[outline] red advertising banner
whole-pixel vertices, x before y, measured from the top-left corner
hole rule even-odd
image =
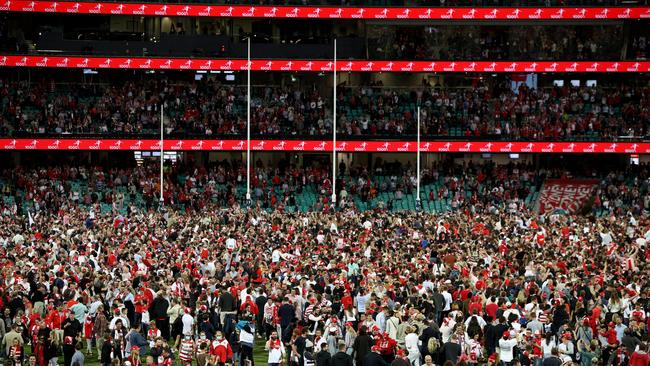
[[[568,213],[574,213],[583,208],[591,197],[595,186],[600,182],[597,180],[581,180],[559,179],[550,179],[545,182],[540,194],[539,203],[540,213],[547,213],[555,210],[560,209]]]
[[[475,72],[518,73],[551,72],[559,73],[623,72],[637,73],[650,72],[650,61],[564,61],[560,62],[548,61],[405,61],[366,61],[337,61],[337,71],[347,72]],[[246,60],[172,58],[95,57],[45,56],[30,56],[0,55],[0,67],[33,67],[66,68],[121,69],[216,71],[234,71],[247,70],[248,64]],[[284,71],[333,72],[334,62],[325,60],[316,61],[302,60],[252,60],[250,66],[253,71]]]
[[[314,19],[396,19],[419,20],[569,20],[596,19],[637,19],[650,18],[650,7],[569,7],[519,8],[510,7],[486,8],[429,8],[333,7],[323,7],[303,6],[295,7],[279,6],[201,5],[99,2],[70,2],[11,0],[1,0],[0,11],[48,13],[156,16],[222,17],[237,18],[291,18]]]
[[[420,142],[420,152],[437,153],[457,152],[466,153],[613,153],[650,154],[650,143],[645,142],[633,143],[610,142],[521,142],[433,141],[435,142]],[[76,150],[119,151],[160,150],[160,140],[110,139],[37,139],[0,139],[0,150]],[[333,141],[301,140],[251,140],[251,151],[286,151],[331,152],[333,148]],[[164,151],[246,151],[246,140],[164,140]],[[337,141],[337,151],[346,152],[407,152],[412,153],[417,151],[417,143],[413,141]]]

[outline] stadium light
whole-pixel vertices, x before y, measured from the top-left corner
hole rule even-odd
[[[337,148],[336,144],[337,142],[336,137],[337,133],[336,129],[337,129],[337,73],[337,41],[338,40],[334,39],[334,49],[333,72],[333,145],[332,178],[332,204],[336,210],[337,195],[336,197],[336,169],[337,163],[336,156]]]

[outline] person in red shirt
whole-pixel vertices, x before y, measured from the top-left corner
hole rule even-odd
[[[490,299],[490,303],[485,306],[485,310],[487,314],[488,315],[493,319],[497,319],[498,304],[496,303],[496,299],[493,295]]]
[[[480,297],[478,295],[474,295],[476,296],[473,296],[468,308],[470,314],[482,315],[482,305]]]
[[[394,360],[397,346],[397,342],[390,337],[387,333],[383,333],[378,335],[379,339],[374,343],[380,346],[380,353],[386,362],[391,362]]]
[[[644,344],[640,344],[637,351],[636,351],[630,356],[629,363],[630,366],[646,366],[650,365],[650,357],[647,352],[647,346]]]
[[[159,359],[159,361],[158,365],[161,366],[171,366],[173,363],[173,359],[170,354],[169,349],[168,347],[164,347],[162,355]]]
[[[341,304],[343,308],[343,309],[347,309],[351,306],[353,305],[353,299],[351,295],[349,290],[346,289],[344,293],[344,295],[341,299]]]
[[[259,312],[259,311],[258,307],[254,301],[253,302],[252,296],[248,295],[247,297],[246,295],[246,300],[242,303],[240,307],[240,313],[251,312],[249,313],[256,317]]]
[[[67,317],[66,313],[63,309],[62,305],[60,310],[55,309],[53,305],[48,306],[49,311],[45,318],[46,326],[54,331],[56,335],[59,342],[62,343],[63,341],[63,332],[61,328],[62,321]]]
[[[608,328],[604,335],[607,339],[608,343],[610,346],[614,346],[618,345],[617,333],[616,332],[615,327],[615,323],[611,321],[608,325]]]
[[[142,319],[142,314],[149,308],[149,303],[146,295],[145,294],[146,288],[142,287],[141,290],[135,296],[135,324],[136,325],[140,324]]]
[[[645,319],[645,313],[643,309],[642,310],[641,305],[642,304],[638,303],[635,305],[635,309],[632,311],[631,316],[634,320],[641,322]]]
[[[94,324],[94,320],[92,316],[87,315],[85,320],[83,326],[84,339],[86,340],[87,350],[86,354],[88,355],[92,355],[92,343]]]
[[[615,328],[615,322],[610,322],[607,328],[603,327],[600,333],[601,336],[607,339],[607,343],[608,343],[607,347],[603,347],[602,359],[607,362],[614,357],[615,357],[616,351],[618,347],[618,343],[617,336]]]

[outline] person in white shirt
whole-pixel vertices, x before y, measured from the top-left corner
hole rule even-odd
[[[194,323],[194,319],[192,315],[189,313],[191,312],[189,308],[185,308],[184,314],[181,319],[182,320],[183,328],[183,335],[192,335]]]
[[[397,339],[398,327],[400,323],[400,320],[391,309],[390,311],[389,309],[386,322],[386,334],[387,332],[391,339]]]
[[[355,302],[357,310],[359,314],[365,314],[366,312],[366,304],[370,299],[370,294],[365,294],[365,290],[361,289],[358,294],[355,298]]]
[[[268,355],[268,366],[279,366],[282,362],[285,355],[285,349],[283,344],[278,338],[277,332],[272,332],[270,339],[266,342],[265,346],[265,350],[269,352]]]
[[[561,357],[566,356],[573,358],[575,354],[575,349],[573,343],[572,343],[570,338],[570,334],[564,334],[562,337],[562,342],[559,344],[558,349],[559,352]]]
[[[273,250],[271,258],[272,258],[272,263],[277,264],[282,258],[282,253],[279,248],[277,248]]]
[[[235,249],[236,249],[236,240],[233,238],[229,238],[225,240],[226,246],[226,248],[232,251]]]
[[[380,332],[383,333],[386,331],[387,311],[386,309],[382,309],[377,315],[375,319],[376,322],[380,329]]]
[[[446,287],[442,293],[441,293],[443,296],[445,300],[445,304],[443,310],[443,312],[449,312],[451,309],[451,305],[453,301],[453,299],[451,295],[447,290]]]
[[[453,332],[456,324],[456,320],[450,317],[445,317],[443,320],[442,324],[439,328],[442,338],[442,342],[445,343],[449,342],[449,338],[450,339]]]
[[[405,347],[408,353],[408,358],[412,366],[420,366],[420,353],[418,345],[419,340],[418,336],[415,332],[415,328],[412,326],[407,326],[406,330],[407,334],[405,337]]]
[[[544,340],[542,340],[541,345],[543,354],[543,358],[546,358],[551,357],[553,348],[556,348],[556,343],[553,337],[552,333],[548,332],[550,333],[547,333]]]
[[[514,351],[513,353],[514,348],[517,344],[517,340],[513,336],[515,335],[509,331],[505,331],[502,338],[499,341],[499,355],[501,361],[507,364],[513,360],[514,356]]]
[[[327,349],[327,342],[326,338],[322,336],[322,333],[320,329],[319,329],[315,331],[313,342],[314,347],[314,351],[315,350]]]
[[[480,328],[482,330],[485,326],[487,324],[483,317],[477,314],[473,314],[473,315],[467,318],[464,324],[465,324],[465,329],[466,331],[473,319],[476,319],[476,321]]]

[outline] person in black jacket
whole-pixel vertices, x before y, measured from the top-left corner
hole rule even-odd
[[[435,311],[435,319],[438,324],[440,324],[442,320],[442,312],[444,308],[446,301],[444,297],[440,291],[437,288],[433,290],[433,293],[432,298]]]
[[[551,356],[546,358],[545,358],[542,364],[544,366],[560,366],[562,365],[562,361],[559,356],[559,352],[557,348],[553,347],[551,351]]]
[[[397,352],[396,358],[392,361],[391,366],[411,366],[411,364],[403,349],[398,349]]]
[[[295,308],[290,302],[289,298],[285,297],[282,304],[278,310],[278,317],[280,318],[281,334],[282,341],[285,343],[288,341],[287,334],[289,339],[291,335],[287,333],[287,329],[291,324],[296,314]]]
[[[304,364],[304,355],[307,345],[307,327],[303,327],[299,336],[294,340],[293,344],[299,356],[299,366],[303,366]]]
[[[338,352],[331,358],[330,362],[330,366],[353,366],[353,361],[352,357],[346,353],[346,347],[345,342],[339,340],[338,347]]]
[[[331,355],[330,354],[327,350],[327,344],[325,343],[321,346],[321,350],[316,354],[316,366],[330,366]]]
[[[500,336],[497,332],[497,326],[494,321],[494,320],[491,316],[487,315],[485,319],[487,324],[485,325],[483,330],[484,334],[485,345],[488,355],[494,354],[496,349],[496,345]]]
[[[561,327],[569,322],[569,316],[565,309],[565,306],[558,301],[555,308],[553,312],[553,320],[551,324],[551,330],[554,334],[558,332]]]
[[[428,348],[429,338],[437,338],[439,341],[441,338],[441,333],[437,325],[433,319],[433,315],[428,319],[429,323],[427,327],[423,330],[419,338],[422,344],[421,349],[421,353],[422,357],[429,355],[434,356],[429,352]]]
[[[107,340],[103,343],[101,350],[100,357],[100,362],[102,366],[110,366],[112,361],[111,354],[113,351],[113,343],[109,332],[103,337]],[[152,350],[151,349],[153,355],[153,348]]]
[[[484,329],[486,340],[486,345],[490,345],[492,348],[488,348],[488,352],[490,351],[494,352],[498,344],[500,338],[502,337],[503,333],[509,329],[508,325],[505,318],[502,315],[499,319],[499,323],[495,325],[491,332],[495,333],[490,333],[489,338],[490,336],[490,341],[488,341],[488,331]]]
[[[366,326],[361,326],[358,336],[355,339],[353,346],[353,353],[357,366],[365,366],[364,364],[365,356],[370,352],[372,347],[374,343],[371,337],[367,334],[367,330]]]
[[[450,361],[454,364],[456,364],[462,352],[461,346],[458,342],[458,338],[456,334],[454,334],[447,343],[443,344],[442,351],[444,357],[444,361]]]
[[[227,287],[222,287],[220,295],[218,301],[218,306],[220,310],[220,324],[223,326],[225,323],[225,319],[226,315],[234,315],[237,309],[237,301],[233,295],[229,292]]]
[[[170,335],[170,329],[169,318],[167,315],[167,311],[169,307],[169,302],[164,297],[164,293],[161,291],[159,291],[150,306],[149,311],[151,319],[155,320],[163,338],[169,341]]]
[[[155,359],[153,360],[158,360],[159,357],[162,356],[163,351],[164,347],[163,342],[159,339],[157,339],[155,344],[150,350],[150,355]],[[109,352],[109,356],[108,360],[110,366],[110,350]],[[103,349],[102,351],[102,357],[103,355]],[[102,364],[102,366],[106,366],[104,365]]]
[[[75,317],[75,313],[71,309],[68,313],[68,318],[63,321],[62,324],[64,339],[63,349],[64,357],[64,366],[71,366],[72,355],[73,356],[75,352],[75,345],[79,340],[79,336],[82,330],[82,326],[79,321]]]
[[[379,353],[379,346],[374,346],[371,348],[371,352],[367,353],[363,359],[362,365],[365,366],[390,366],[390,364],[384,360],[382,356]]]
[[[267,298],[261,288],[257,290],[259,296],[255,299],[255,303],[258,309],[258,313],[256,317],[256,323],[260,325],[264,324],[264,307],[267,301]],[[264,326],[258,326],[257,329],[260,336],[264,335]]]

